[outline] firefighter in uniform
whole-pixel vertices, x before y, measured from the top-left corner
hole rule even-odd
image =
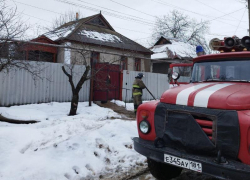
[[[137,109],[140,104],[142,104],[142,89],[146,88],[145,84],[143,83],[142,78],[144,77],[143,73],[138,73],[138,74],[135,78],[133,85],[133,91],[132,89],[133,94],[134,110],[135,114],[137,113]]]

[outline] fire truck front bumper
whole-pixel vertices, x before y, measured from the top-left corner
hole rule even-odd
[[[168,147],[158,148],[155,147],[154,142],[141,139],[141,138],[136,137],[133,138],[134,144],[134,149],[139,153],[145,156],[150,159],[154,160],[158,162],[170,164],[184,168],[199,172],[213,176],[220,179],[243,180],[250,180],[250,166],[234,160],[226,159],[226,162],[222,163],[218,163],[216,160],[216,157],[207,156],[195,155],[190,154],[183,151],[181,152],[177,150]]]

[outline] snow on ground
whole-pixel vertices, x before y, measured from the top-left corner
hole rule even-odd
[[[137,136],[136,121],[124,121],[119,119],[120,115],[109,109],[100,107],[94,104],[92,107],[88,107],[88,103],[79,103],[78,115],[74,116],[67,116],[70,107],[70,103],[52,103],[14,106],[9,108],[1,107],[0,112],[4,115],[10,118],[23,119],[29,118],[41,121],[40,123],[24,125],[11,124],[0,122],[0,179],[9,180],[73,180],[98,179],[116,174],[127,173],[132,171],[139,165],[144,166],[145,158],[134,151],[131,137]]]
[[[114,103],[119,106],[125,107],[125,102],[123,101],[117,100],[113,100],[109,102],[111,102]],[[126,109],[129,111],[134,111],[134,104],[132,103],[126,103]]]
[[[124,101],[116,100],[111,100],[110,102],[117,104],[119,106],[125,107],[125,102]],[[132,103],[126,103],[126,109],[129,111],[134,111],[134,104]],[[143,103],[147,102],[149,101],[143,101]]]

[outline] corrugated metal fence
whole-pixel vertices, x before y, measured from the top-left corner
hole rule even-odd
[[[147,87],[156,98],[158,99],[161,97],[162,93],[169,89],[168,76],[165,74],[161,74],[144,72],[142,73],[146,76],[143,79],[143,81]],[[132,101],[132,85],[134,81],[135,78],[139,72],[137,71],[128,71],[124,70],[123,73],[123,84],[122,97],[123,101],[125,101],[126,95],[126,89],[130,89],[127,92],[127,97],[126,101]],[[143,90],[143,94],[142,99],[145,100],[151,100],[154,98],[146,91],[148,90]]]
[[[37,103],[54,102],[52,101],[61,102],[67,102],[71,101],[72,94],[71,87],[69,83],[68,78],[63,72],[61,68],[63,64],[55,63],[41,63],[36,65],[44,66],[44,70],[39,75],[45,79],[40,79],[34,80],[31,75],[31,74],[24,70],[11,70],[8,74],[4,73],[0,73],[0,106],[7,106],[24,104]],[[79,101],[87,101],[89,98],[89,90],[90,84],[87,80],[83,85],[83,86],[79,94]],[[84,67],[79,65],[74,67],[74,79],[75,85],[79,80],[85,69],[85,65]],[[31,63],[38,63],[36,62],[28,62]]]

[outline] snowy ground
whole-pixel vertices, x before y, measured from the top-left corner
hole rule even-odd
[[[8,108],[0,107],[0,114],[12,119],[35,120],[41,121],[40,123],[25,125],[17,125],[0,122],[0,179],[9,180],[74,180],[110,178],[116,179],[120,174],[129,173],[137,167],[145,165],[145,158],[134,151],[131,138],[137,136],[136,121],[124,121],[120,119],[120,115],[107,108],[102,108],[94,104],[92,107],[88,107],[88,103],[79,103],[78,115],[72,117],[66,116],[69,111],[70,103],[48,103],[46,104],[37,104],[31,105],[15,106]]]
[[[117,104],[119,106],[125,107],[125,102],[123,101],[117,100],[113,100],[110,102]],[[134,104],[132,103],[126,103],[126,109],[129,111],[134,111]],[[143,101],[143,103],[147,102],[149,101]]]

